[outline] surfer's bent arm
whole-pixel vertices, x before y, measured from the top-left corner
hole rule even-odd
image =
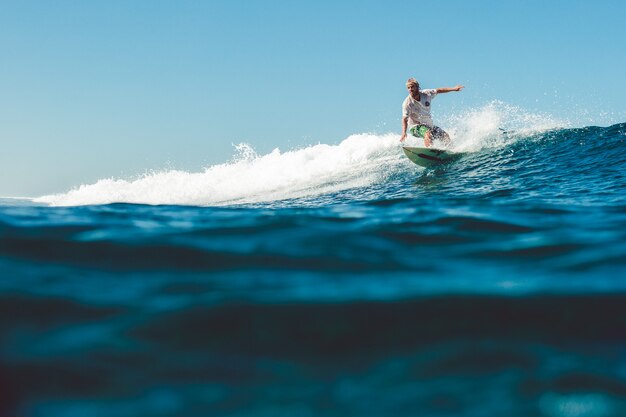
[[[437,88],[436,91],[438,94],[443,93],[454,92],[459,91],[465,87],[462,85],[458,85],[454,87],[449,87]]]
[[[402,135],[400,139],[402,141],[404,141],[406,138],[407,134],[408,120],[408,116],[406,116],[402,118]]]

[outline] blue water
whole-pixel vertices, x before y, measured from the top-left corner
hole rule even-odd
[[[62,193],[33,200],[0,198],[0,415],[22,417],[157,416],[626,416],[626,123],[608,127],[554,128],[529,131],[487,131],[478,141],[462,140],[464,132],[454,132],[465,156],[453,164],[425,171],[404,158],[395,137],[354,136],[335,146],[322,145],[259,156],[244,146],[233,160],[198,173],[167,171],[124,180],[107,179]]]

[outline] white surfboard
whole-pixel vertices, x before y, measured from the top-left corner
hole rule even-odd
[[[447,150],[433,148],[411,147],[402,147],[405,154],[412,162],[423,167],[430,167],[451,162],[459,158],[464,155],[464,153],[454,152]]]

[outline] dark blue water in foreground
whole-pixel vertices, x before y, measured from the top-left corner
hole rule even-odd
[[[154,206],[123,204],[76,207],[43,207],[24,201],[0,200],[0,415],[21,417],[166,416],[625,416],[626,404],[626,124],[605,128],[595,127],[544,132],[500,148],[478,151],[447,167],[426,171],[409,164],[377,185],[293,200],[227,207]]]

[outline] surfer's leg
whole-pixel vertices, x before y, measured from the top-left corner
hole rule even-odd
[[[450,137],[447,132],[437,126],[434,126],[432,130],[434,134],[436,139],[440,140],[443,142],[444,146],[450,146],[452,143]]]
[[[428,130],[424,135],[424,143],[427,148],[432,146],[432,134],[431,130]]]

